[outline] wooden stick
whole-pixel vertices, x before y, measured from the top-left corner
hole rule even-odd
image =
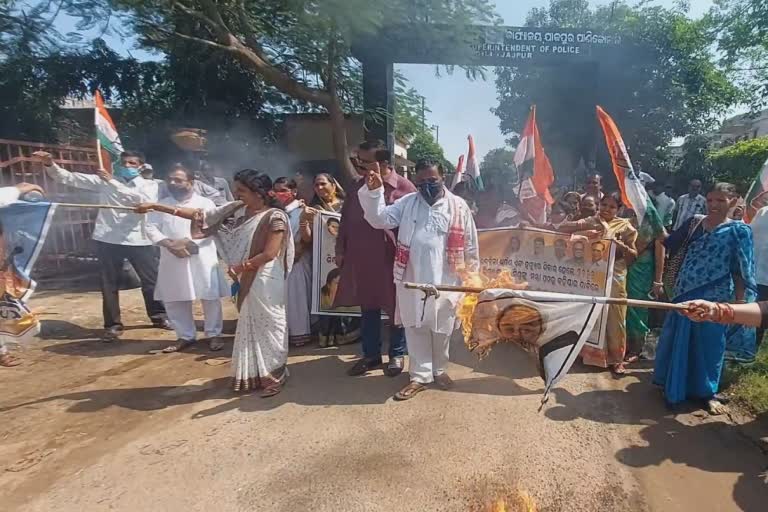
[[[101,144],[98,137],[98,133],[96,137],[97,155],[99,165],[99,169],[104,169],[103,156],[101,150]]]
[[[631,299],[627,299],[604,297],[598,297],[578,295],[571,295],[571,297],[577,297],[581,300],[570,300],[573,302],[594,303],[612,305],[623,305],[642,308],[666,310],[686,310],[687,308],[681,304]],[[433,287],[439,291],[479,294],[489,288],[446,285],[437,285]],[[432,286],[406,282],[403,286],[408,289],[423,290]],[[524,292],[533,290],[527,290],[508,288],[498,288],[501,289],[508,289],[512,291]],[[553,292],[544,292],[547,293],[555,293]]]
[[[55,202],[51,203],[61,207],[84,208],[110,209],[129,211],[135,211],[135,207],[111,205],[93,204],[62,203]]]

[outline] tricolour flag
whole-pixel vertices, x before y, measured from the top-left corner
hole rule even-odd
[[[543,147],[536,121],[536,108],[534,104],[531,109],[530,113],[514,156],[514,162],[518,169],[518,174],[520,182],[519,198],[529,217],[536,222],[541,223],[546,222],[546,208],[555,202],[548,190],[554,182],[554,171]]]
[[[761,194],[768,191],[768,160],[766,160],[756,178],[752,183],[746,196],[745,201],[747,208],[745,208],[745,222],[751,222],[751,216],[749,215],[750,207],[754,199]]]
[[[32,268],[44,244],[56,206],[49,203],[28,203],[21,201],[0,209],[0,336],[5,341],[21,342],[39,334],[40,325],[36,315],[29,310],[26,303],[37,285],[31,278]]]
[[[103,98],[100,92],[97,89],[94,94],[95,98],[95,122],[97,142],[100,150],[100,164],[106,171],[111,172],[113,163],[119,161],[120,155],[124,150],[114,123],[106,108]]]
[[[618,128],[613,120],[601,107],[597,105],[597,116],[604,133],[607,148],[611,157],[613,168],[621,193],[623,203],[633,209],[637,217],[638,226],[642,224],[647,209],[653,207],[647,192],[633,167],[624,142]]]
[[[460,156],[457,164],[455,173],[451,188],[452,190],[459,183],[463,180],[464,166],[464,162],[465,158],[463,154]]]
[[[469,349],[482,356],[487,354],[493,346],[502,343],[513,344],[535,355],[537,367],[545,384],[545,392],[542,402],[546,400],[549,390],[567,374],[596,325],[604,306],[605,298],[556,293],[499,289],[487,289],[480,294],[472,316],[471,336],[467,342]]]
[[[475,188],[479,191],[483,191],[484,189],[483,181],[480,174],[479,166],[477,160],[474,141],[472,135],[468,135],[468,141],[469,147],[466,162],[466,171],[462,174],[462,179],[468,181],[473,181]]]

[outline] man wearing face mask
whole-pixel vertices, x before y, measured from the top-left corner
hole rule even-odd
[[[361,178],[358,182],[352,185],[343,206],[341,222],[335,250],[336,262],[341,271],[340,280],[334,306],[359,306],[362,311],[361,319],[362,357],[346,372],[351,376],[360,376],[382,366],[381,316],[384,311],[392,321],[395,317],[395,288],[392,275],[392,270],[395,254],[395,234],[389,230],[384,231],[375,229],[364,219],[357,191],[366,188],[365,179],[370,169],[381,175],[383,190],[382,194],[385,204],[391,204],[398,199],[415,191],[413,184],[394,170],[390,162],[393,156],[381,141],[368,141],[359,145],[357,153],[352,162]],[[392,322],[389,331],[388,363],[384,371],[387,376],[394,377],[403,372],[406,342],[403,328]]]
[[[123,210],[99,209],[92,236],[95,243],[100,264],[104,322],[105,330],[104,341],[113,341],[123,333],[119,302],[119,291],[124,259],[128,260],[135,270],[141,282],[141,287],[147,313],[155,327],[170,329],[163,303],[154,299],[155,286],[157,278],[158,259],[157,252],[145,232],[145,216]],[[140,170],[145,163],[143,155],[138,152],[127,151],[121,154],[120,163],[114,166],[114,175],[102,170],[96,174],[89,174],[67,171],[56,164],[49,153],[41,151],[32,155],[43,165],[48,176],[58,183],[79,189],[98,193],[98,197],[90,201],[113,206],[133,206],[147,202],[158,202],[158,184],[140,176]]]
[[[451,388],[453,382],[446,372],[449,356],[449,340],[456,327],[456,309],[463,294],[441,292],[439,297],[430,297],[424,302],[422,291],[405,289],[403,282],[412,282],[439,285],[461,285],[469,273],[479,271],[478,236],[472,215],[467,203],[444,187],[442,164],[433,161],[423,160],[417,163],[415,183],[419,192],[405,196],[388,207],[384,201],[381,175],[373,171],[369,172],[366,185],[357,192],[367,221],[376,229],[399,229],[397,237],[397,252],[394,265],[394,276],[397,292],[398,315],[406,331],[407,346],[410,360],[409,367],[411,382],[394,396],[396,400],[408,400],[425,389],[427,385],[433,382],[443,389]]]
[[[201,300],[204,317],[204,332],[211,351],[219,351],[223,346],[220,337],[222,333],[223,321],[221,299],[230,295],[227,283],[218,261],[216,245],[212,238],[192,240],[190,220],[153,211],[149,216],[147,224],[147,236],[153,243],[161,248],[159,274],[154,298],[163,302],[177,336],[177,342],[163,350],[164,354],[185,350],[196,342],[196,331],[193,313],[194,301]],[[166,178],[169,196],[159,202],[174,209],[185,208],[206,211],[216,209],[212,200],[201,196],[194,191],[194,174],[181,164],[174,164]]]

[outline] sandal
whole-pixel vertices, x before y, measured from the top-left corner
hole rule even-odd
[[[619,363],[611,366],[611,372],[616,376],[622,376],[626,374],[626,368],[625,368],[623,363]]]
[[[176,341],[178,342],[174,345],[171,345],[161,350],[161,353],[168,354],[170,353],[181,352],[195,344],[195,340],[182,340],[184,339]]]
[[[209,345],[208,343],[209,350],[214,352],[219,351],[223,349],[224,345],[223,341],[221,341],[221,339],[217,337],[214,337],[209,340]]]
[[[21,365],[21,360],[7,353],[0,356],[0,366],[5,367],[15,367]]]
[[[639,361],[640,357],[637,355],[630,355],[626,357],[624,361],[625,364],[631,364],[636,362]]]
[[[287,369],[279,379],[273,379],[269,378],[269,383],[264,386],[260,395],[261,398],[269,398],[275,396],[281,392],[283,386],[287,379]]]
[[[426,385],[413,381],[412,381],[394,395],[394,399],[398,401],[404,401],[409,400],[415,396],[419,393],[426,389]]]

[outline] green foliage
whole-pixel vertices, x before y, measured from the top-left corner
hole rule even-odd
[[[724,62],[729,68],[729,72],[738,78],[750,95],[749,99],[754,111],[768,104],[768,4],[763,0],[719,0],[712,9],[710,15],[712,21],[718,30],[718,48],[725,54]]]
[[[738,186],[742,193],[746,192],[751,182],[755,179],[764,163],[768,158],[768,137],[764,137],[740,142],[726,148],[712,152],[709,156],[713,170],[714,175],[717,180],[730,182]]]
[[[424,159],[438,161],[442,163],[446,172],[450,173],[454,172],[455,168],[453,164],[445,158],[442,147],[437,143],[431,133],[425,131],[421,131],[414,136],[408,149],[408,159],[414,162]]]
[[[480,164],[480,171],[487,186],[499,186],[517,181],[517,170],[514,164],[514,152],[506,148],[495,148],[488,152]]]
[[[693,135],[687,137],[682,147],[683,152],[683,156],[677,164],[675,172],[679,186],[683,186],[688,183],[693,179],[699,179],[705,182],[712,182],[714,173],[710,156],[712,141],[711,137],[707,135]]]
[[[522,129],[531,104],[537,104],[537,119],[544,144],[557,174],[567,174],[575,168],[581,157],[587,162],[595,160],[594,149],[598,143],[598,170],[608,175],[609,163],[599,138],[595,139],[594,102],[602,105],[618,124],[636,167],[653,173],[655,169],[667,167],[668,154],[663,149],[673,137],[707,132],[741,97],[739,91],[718,67],[710,50],[715,40],[708,20],[691,20],[680,9],[668,9],[643,3],[631,7],[622,1],[589,8],[584,0],[551,0],[549,7],[531,11],[528,25],[588,29],[601,32],[616,32],[624,36],[626,53],[623,58],[604,62],[597,67],[581,64],[545,67],[518,66],[497,69],[498,106],[496,110],[502,131],[507,135]]]
[[[424,97],[414,88],[409,86],[407,79],[401,73],[396,73],[395,80],[395,136],[401,140],[410,141],[418,134],[423,132],[426,128],[423,121],[425,115],[431,112],[426,105],[424,101]]]
[[[728,363],[725,367],[722,378],[722,386],[737,402],[746,407],[755,414],[763,414],[768,412],[768,342],[763,341],[758,351],[755,362],[750,364],[738,364]]]

